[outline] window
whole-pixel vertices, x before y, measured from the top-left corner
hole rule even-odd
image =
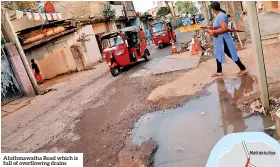
[[[154,24],[152,28],[153,30],[153,32],[159,32],[164,30],[164,26],[163,23],[156,23],[158,24]]]
[[[125,44],[124,43],[124,42],[121,36],[119,35],[115,36],[113,36],[102,40],[102,45],[103,49],[115,47],[119,45]]]

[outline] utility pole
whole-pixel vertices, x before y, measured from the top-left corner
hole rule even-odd
[[[267,81],[266,72],[264,61],[262,45],[260,31],[258,18],[256,6],[256,2],[254,1],[249,1],[251,2],[247,2],[247,7],[249,23],[252,40],[253,51],[253,55],[256,57],[257,69],[258,74],[259,88],[261,92],[261,98],[263,106],[267,109],[269,108],[269,98]]]

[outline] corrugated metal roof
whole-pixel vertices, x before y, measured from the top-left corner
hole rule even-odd
[[[31,43],[23,46],[23,50],[28,50],[35,47],[48,42],[52,40],[66,35],[74,32],[79,29],[77,28],[73,28],[75,29],[68,30],[52,36],[44,38],[42,40]]]

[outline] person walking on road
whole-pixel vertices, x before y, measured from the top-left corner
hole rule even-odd
[[[224,54],[226,53],[228,57],[229,57],[236,63],[240,70],[237,74],[238,75],[243,75],[247,74],[247,70],[239,58],[232,38],[230,34],[230,33],[227,32],[228,26],[228,17],[225,11],[220,8],[220,3],[216,1],[215,1],[211,3],[211,8],[212,12],[216,15],[216,17],[214,21],[213,26],[216,30],[208,30],[208,32],[212,37],[213,35],[214,51],[214,56],[216,60],[217,66],[217,71],[216,73],[212,75],[212,77],[221,76],[223,75],[222,70],[222,63],[224,63],[226,59]]]
[[[148,44],[150,45],[150,41],[152,41],[153,42],[151,38],[151,33],[148,27],[146,30],[146,36]]]
[[[146,42],[146,35],[142,28],[140,28],[140,40],[141,42],[144,41]]]
[[[32,69],[36,72],[34,73],[35,75],[36,80],[40,83],[43,81],[43,78],[41,73],[39,69],[37,64],[35,63],[34,59],[31,59],[31,65]]]

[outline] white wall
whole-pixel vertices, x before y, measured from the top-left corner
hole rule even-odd
[[[28,19],[27,15],[24,15],[22,20],[18,19],[12,19],[11,22],[13,27],[16,32],[21,30],[25,29],[39,25],[44,24],[44,21],[42,19],[37,21],[35,20],[34,19],[34,18],[31,20]]]
[[[101,53],[100,53],[98,45],[96,40],[95,33],[94,33],[91,25],[87,25],[80,29],[78,33],[81,35],[84,33],[86,35],[90,35],[86,38],[91,39],[87,42],[85,42],[85,51],[91,63],[95,63],[102,59]]]
[[[102,59],[94,33],[90,24],[86,26],[81,28],[78,32],[67,35],[57,40],[55,40],[39,47],[30,50],[25,52],[27,59],[30,64],[32,57],[36,61],[45,79],[49,79],[53,78],[58,75],[67,73],[68,72],[77,70],[77,65],[75,60],[70,49],[73,44],[77,44],[77,40],[83,33],[90,36],[86,37],[91,40],[85,43],[85,49],[82,49],[83,58],[82,56],[84,67],[90,69],[97,62]]]
[[[116,17],[124,16],[123,15],[123,11],[122,13],[123,7],[122,5],[109,5],[113,8],[111,9],[115,9],[116,11]]]

